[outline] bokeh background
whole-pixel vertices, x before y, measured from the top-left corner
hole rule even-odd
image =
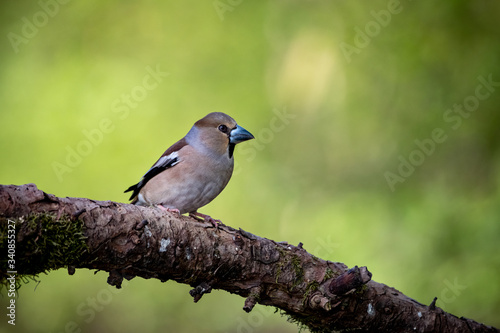
[[[237,170],[225,191],[202,211],[222,219],[225,223],[277,241],[302,242],[307,250],[322,258],[370,268],[374,280],[388,284],[426,305],[437,295],[437,305],[454,314],[500,327],[500,49],[499,2],[483,0],[417,1],[164,1],[39,1],[2,2],[0,6],[0,154],[0,184],[36,183],[41,190],[58,195],[126,202],[129,196],[122,191],[137,181],[166,148],[184,135],[194,122],[212,110],[228,113],[257,137],[236,148]],[[80,270],[72,277],[60,269],[23,286],[18,295],[16,328],[7,325],[4,314],[0,329],[21,332],[297,332],[297,327],[269,308],[258,306],[250,315],[242,310],[244,299],[216,290],[195,305],[188,294],[189,286],[135,278],[119,291],[106,285],[106,274]],[[5,293],[0,300],[4,313],[7,300]]]

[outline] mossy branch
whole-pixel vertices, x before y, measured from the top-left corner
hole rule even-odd
[[[55,214],[39,213],[35,213],[28,215],[10,219],[14,224],[17,230],[16,249],[16,254],[22,254],[22,260],[18,259],[15,265],[16,271],[21,272],[20,278],[34,278],[39,274],[65,267],[71,266],[79,262],[80,258],[86,253],[88,249],[85,238],[83,235],[83,222],[77,219],[73,220],[65,215],[58,218]],[[7,230],[9,222],[3,216],[0,226],[0,235],[7,235]],[[9,257],[2,256],[0,260],[0,267],[7,268]],[[7,249],[7,237],[0,237],[0,248]],[[1,272],[0,281],[4,282],[7,277],[7,269]]]
[[[348,269],[343,263],[326,261],[309,254],[301,245],[295,246],[282,242],[277,242],[223,225],[217,229],[188,217],[170,214],[155,208],[141,207],[108,201],[97,201],[81,198],[59,198],[38,190],[34,184],[19,186],[0,186],[0,251],[6,254],[13,245],[10,228],[15,227],[15,256],[1,260],[1,280],[5,281],[9,271],[15,270],[17,277],[32,277],[40,273],[68,266],[70,274],[77,268],[97,269],[109,272],[108,283],[120,288],[122,280],[136,277],[155,278],[162,281],[173,280],[193,286],[190,295],[197,301],[206,293],[220,289],[245,297],[243,309],[249,313],[256,303],[278,308],[299,324],[307,326],[312,332],[328,332],[334,330],[365,332],[381,331],[388,332],[414,331],[423,332],[500,332],[496,329],[465,318],[458,318],[433,305],[427,306],[407,297],[395,289],[371,280],[371,274],[366,267]]]

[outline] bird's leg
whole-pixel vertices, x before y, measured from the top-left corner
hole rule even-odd
[[[165,211],[173,213],[178,213],[176,214],[181,215],[179,210],[175,208],[167,208],[165,207],[160,204],[158,204],[157,207],[164,211]]]
[[[215,228],[218,228],[219,224],[222,225],[223,225],[221,221],[222,220],[212,218],[211,216],[194,211],[189,213],[189,216],[194,218],[197,219],[202,218],[204,222],[208,222],[212,224]]]

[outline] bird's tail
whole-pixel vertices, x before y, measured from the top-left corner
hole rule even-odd
[[[131,204],[135,204],[137,201],[137,197],[139,193],[140,190],[138,185],[140,184],[138,183],[131,186],[126,190],[123,192],[126,193],[132,191],[133,191],[131,197],[130,196],[129,200],[132,200]]]

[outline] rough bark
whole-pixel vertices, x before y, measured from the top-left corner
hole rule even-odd
[[[19,186],[0,186],[1,252],[6,253],[7,223],[16,223],[16,249],[15,267],[18,276],[36,274],[47,270],[68,267],[70,275],[76,267],[109,271],[108,283],[120,288],[123,278],[130,279],[137,276],[148,279],[172,280],[192,286],[191,295],[195,301],[215,289],[222,289],[246,298],[242,308],[249,313],[256,303],[279,308],[295,320],[315,332],[339,331],[374,332],[499,332],[499,330],[465,318],[459,318],[435,306],[435,300],[428,306],[411,299],[395,289],[371,280],[371,274],[365,267],[348,269],[343,263],[326,261],[309,254],[300,244],[296,246],[282,242],[277,242],[226,226],[215,228],[210,224],[164,212],[156,208],[139,207],[128,204],[79,198],[59,198],[41,191],[33,184]],[[1,280],[5,281],[7,269],[7,260],[2,260]]]

